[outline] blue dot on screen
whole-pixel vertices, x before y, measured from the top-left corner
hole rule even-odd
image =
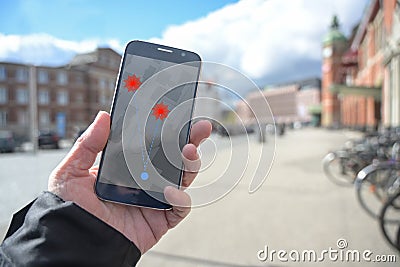
[[[150,177],[149,176],[147,172],[142,172],[141,174],[141,178],[142,180],[146,180]]]

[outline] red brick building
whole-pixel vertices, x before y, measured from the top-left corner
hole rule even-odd
[[[335,127],[341,126],[362,129],[372,129],[382,125],[386,127],[391,126],[399,126],[399,59],[398,24],[400,18],[399,3],[394,0],[381,1],[371,0],[363,15],[361,22],[348,39],[339,31],[339,24],[335,16],[329,32],[324,39],[323,44],[322,89],[322,126]]]
[[[37,115],[38,129],[42,131],[55,131],[62,137],[71,138],[76,130],[86,128],[99,110],[109,110],[111,102],[121,57],[118,53],[108,48],[100,48],[93,52],[79,55],[72,59],[68,65],[57,67],[35,66],[36,78],[30,75],[31,66],[6,62],[0,62],[0,130],[8,130],[13,132],[17,138],[23,140],[29,138],[29,123],[31,119],[29,111],[30,91],[30,83],[33,79],[37,89]]]

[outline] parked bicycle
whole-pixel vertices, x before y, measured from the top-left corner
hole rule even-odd
[[[400,191],[399,191],[394,195],[387,201],[383,207],[379,216],[379,222],[381,231],[388,243],[400,252]]]
[[[354,184],[356,191],[356,196],[362,208],[373,218],[379,220],[380,227],[383,235],[390,245],[400,252],[400,132],[398,128],[384,133],[377,133],[369,134],[359,140],[347,142],[343,149],[328,153],[323,160],[323,168],[325,173],[329,180],[338,185],[345,186],[350,186]]]
[[[358,174],[355,183],[356,192],[357,198],[363,208],[368,214],[374,218],[378,218],[384,203],[386,203],[391,196],[397,193],[400,187],[400,143],[396,142],[392,148],[392,155],[390,159],[386,161],[376,161],[361,170]]]
[[[324,158],[322,162],[324,172],[331,182],[341,186],[350,186],[354,183],[358,173],[365,167],[372,163],[375,160],[384,161],[388,159],[391,147],[393,144],[392,138],[388,139],[388,136],[382,136],[376,133],[366,135],[363,139],[354,141],[348,141],[343,149],[328,153]]]

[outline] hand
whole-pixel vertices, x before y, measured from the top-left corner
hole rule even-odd
[[[69,153],[50,175],[48,189],[66,201],[72,201],[90,213],[94,215],[123,234],[135,244],[143,254],[158,242],[163,235],[170,229],[174,227],[187,216],[190,211],[191,198],[186,193],[173,187],[166,187],[164,192],[166,200],[175,206],[170,210],[156,210],[129,206],[102,201],[98,199],[94,192],[94,185],[99,167],[93,167],[97,154],[105,147],[110,129],[110,115],[105,112],[99,112],[94,121],[77,141]],[[198,160],[197,148],[200,142],[211,134],[211,124],[207,121],[201,121],[193,125],[191,132],[190,141],[183,149],[183,156],[189,160]],[[194,172],[185,172],[183,176],[182,186],[187,188],[198,174]]]

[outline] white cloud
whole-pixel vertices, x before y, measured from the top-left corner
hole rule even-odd
[[[122,47],[117,40],[111,40],[104,42],[97,40],[71,41],[60,39],[47,34],[15,35],[5,35],[0,33],[0,61],[7,61],[24,63],[42,65],[60,65],[68,63],[75,54],[93,51],[99,46],[108,46],[119,52],[122,52]]]
[[[358,22],[367,0],[292,0],[288,1],[278,0],[244,0],[228,5],[202,18],[179,25],[168,26],[160,38],[154,38],[150,40],[156,42],[191,50],[198,52],[204,60],[217,62],[226,64],[238,69],[258,82],[267,83],[290,80],[320,74],[320,64],[322,39],[328,29],[333,14],[338,14],[345,33],[349,33],[352,26]],[[75,54],[94,50],[99,45],[107,45],[122,53],[123,45],[117,40],[95,40],[73,41],[62,40],[46,34],[35,34],[23,36],[0,34],[0,60],[8,60],[29,63],[54,65],[67,63]]]
[[[167,28],[161,38],[154,38],[153,41],[189,49],[200,53],[204,60],[220,62],[230,65],[241,70],[246,74],[255,79],[272,80],[272,81],[292,79],[301,76],[301,71],[306,75],[318,75],[320,70],[319,63],[321,56],[322,39],[328,30],[333,14],[338,14],[345,32],[349,33],[352,26],[357,23],[367,0],[292,0],[288,1],[276,0],[243,0],[237,3],[233,4],[209,14],[203,18],[180,25]]]

